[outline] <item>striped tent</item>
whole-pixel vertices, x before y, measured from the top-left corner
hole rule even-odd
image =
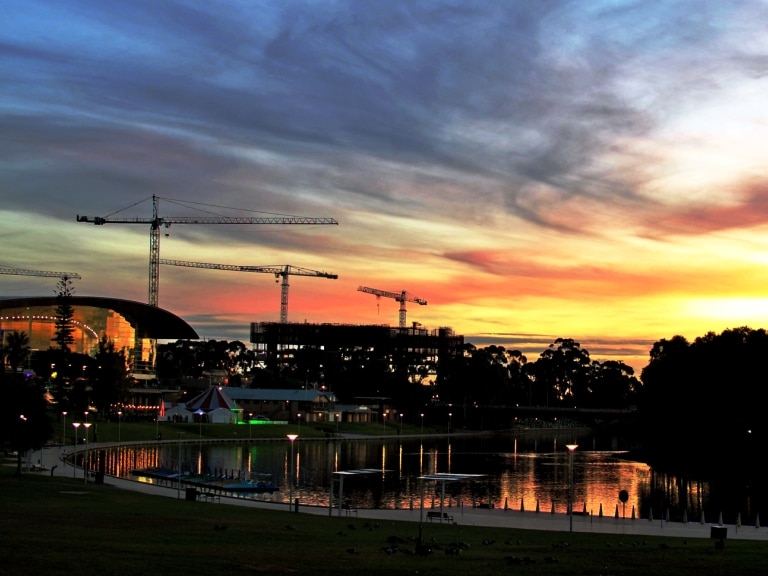
[[[235,409],[237,404],[225,393],[221,387],[213,386],[206,391],[186,402],[186,409],[191,412],[197,412],[201,410],[206,413],[223,408],[229,410]]]

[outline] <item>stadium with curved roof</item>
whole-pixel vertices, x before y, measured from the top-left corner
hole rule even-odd
[[[185,320],[166,310],[135,301],[103,297],[71,296],[68,301],[74,312],[72,322],[74,342],[71,351],[93,355],[98,349],[99,338],[106,337],[114,342],[116,348],[124,350],[134,373],[154,371],[154,344],[156,340],[200,339],[198,334]],[[18,331],[28,334],[31,350],[46,350],[51,346],[55,336],[58,300],[56,296],[44,297],[0,298],[0,334]]]

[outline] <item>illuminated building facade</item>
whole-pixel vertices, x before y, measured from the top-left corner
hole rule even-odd
[[[155,342],[159,339],[200,339],[195,330],[184,320],[165,310],[134,301],[99,297],[72,296],[67,299],[73,310],[72,326],[74,342],[70,351],[91,355],[97,353],[99,339],[105,337],[114,342],[116,350],[125,350],[131,372],[136,376],[154,374],[155,352]],[[0,299],[0,334],[4,335],[14,331],[23,332],[29,337],[29,345],[32,350],[46,350],[54,344],[58,301],[56,296]]]

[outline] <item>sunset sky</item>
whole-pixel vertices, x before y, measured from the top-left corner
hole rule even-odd
[[[679,334],[690,338],[741,326],[765,328],[768,304],[768,4],[763,1],[647,1],[234,0],[5,0],[0,11],[0,265],[78,273],[77,294],[147,301],[149,226],[77,223],[76,215],[151,218],[153,194],[160,197],[159,216],[292,215],[336,218],[339,226],[175,225],[161,233],[161,258],[253,266],[287,265],[338,274],[338,280],[290,276],[289,321],[397,324],[399,303],[357,291],[358,286],[413,294],[429,304],[407,303],[407,319],[431,330],[448,325],[478,347],[495,344],[522,349],[532,361],[558,337],[573,338],[596,360],[620,359],[641,370],[653,342]],[[279,320],[281,288],[270,275],[162,266],[158,304],[188,320],[203,338],[248,340],[250,322]],[[0,275],[0,296],[52,295],[56,279]]]

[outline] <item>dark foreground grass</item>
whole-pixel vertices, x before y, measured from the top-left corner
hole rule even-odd
[[[272,574],[341,575],[418,574],[483,576],[493,574],[560,575],[755,575],[768,573],[768,543],[732,540],[722,549],[716,549],[712,540],[651,537],[635,540],[627,536],[586,534],[424,524],[423,535],[432,552],[425,555],[415,554],[419,525],[411,522],[383,522],[272,511],[149,496],[104,485],[84,484],[73,479],[30,474],[15,476],[13,467],[1,466],[0,471],[0,575],[130,575],[217,575]]]

